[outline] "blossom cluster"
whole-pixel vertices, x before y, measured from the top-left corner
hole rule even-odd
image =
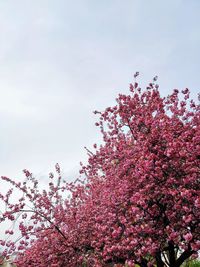
[[[53,267],[60,266],[94,266],[98,267],[109,266],[133,266],[137,264],[141,266],[158,266],[162,267],[166,264],[171,267],[180,266],[189,256],[195,256],[200,248],[200,125],[200,105],[191,100],[188,88],[180,92],[176,89],[166,98],[161,97],[156,82],[156,76],[143,92],[137,83],[130,84],[130,95],[120,94],[114,107],[109,107],[103,112],[95,111],[99,116],[99,120],[96,124],[102,133],[103,141],[100,146],[94,144],[93,151],[87,150],[89,156],[87,165],[81,164],[80,178],[73,183],[62,183],[60,167],[56,164],[57,180],[52,173],[48,176],[50,180],[48,190],[39,191],[38,181],[26,169],[24,172],[27,178],[27,182],[20,184],[6,177],[1,178],[22,191],[23,196],[15,205],[9,202],[12,189],[5,196],[0,195],[1,199],[7,203],[7,211],[1,216],[0,221],[20,219],[19,227],[22,237],[18,243],[1,240],[1,245],[6,247],[5,255],[17,250],[20,254],[16,260],[17,266],[49,266]],[[26,208],[28,200],[32,204],[31,208]],[[7,234],[13,235],[13,231],[7,230]],[[33,186],[27,186],[29,181]]]

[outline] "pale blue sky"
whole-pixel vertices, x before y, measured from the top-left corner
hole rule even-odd
[[[65,173],[73,175],[78,168],[79,161],[85,159],[84,145],[91,146],[95,141],[99,142],[98,132],[94,125],[95,118],[91,111],[111,105],[119,92],[128,92],[128,86],[131,81],[135,71],[140,71],[142,84],[149,82],[153,76],[158,75],[162,96],[170,93],[173,88],[181,88],[189,87],[194,95],[198,95],[200,84],[199,72],[200,66],[200,29],[200,0],[171,0],[167,1],[157,0],[95,0],[53,0],[0,0],[0,119],[1,123],[0,140],[0,174],[19,178],[22,169],[27,168],[38,176],[44,175],[54,168],[54,163],[59,162]]]

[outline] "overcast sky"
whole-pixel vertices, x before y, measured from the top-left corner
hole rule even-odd
[[[162,95],[168,95],[173,88],[182,88],[189,87],[195,97],[199,91],[200,85],[200,31],[199,0],[170,0],[166,1],[156,0],[53,0],[0,0],[0,7],[0,153],[0,175],[4,175],[19,179],[24,168],[31,170],[38,177],[45,175],[54,168],[55,163],[59,162],[65,174],[71,179],[78,173],[79,162],[85,158],[84,146],[90,147],[95,142],[100,142],[98,131],[94,125],[95,117],[92,111],[96,109],[102,109],[113,104],[118,93],[122,92],[126,93],[136,71],[140,71],[142,84],[149,82],[155,75],[159,75],[159,82]]]

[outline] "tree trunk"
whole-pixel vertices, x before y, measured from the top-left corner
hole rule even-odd
[[[169,265],[171,266],[175,266],[176,260],[176,256],[175,252],[174,243],[171,241],[169,241],[168,244],[169,260]]]
[[[157,267],[164,267],[165,266],[163,261],[161,257],[161,252],[160,251],[156,253],[156,261]]]

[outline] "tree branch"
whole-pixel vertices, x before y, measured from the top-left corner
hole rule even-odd
[[[181,265],[182,263],[191,256],[194,252],[191,248],[190,246],[189,249],[185,250],[180,256],[177,260],[175,266],[176,267],[182,266]]]

